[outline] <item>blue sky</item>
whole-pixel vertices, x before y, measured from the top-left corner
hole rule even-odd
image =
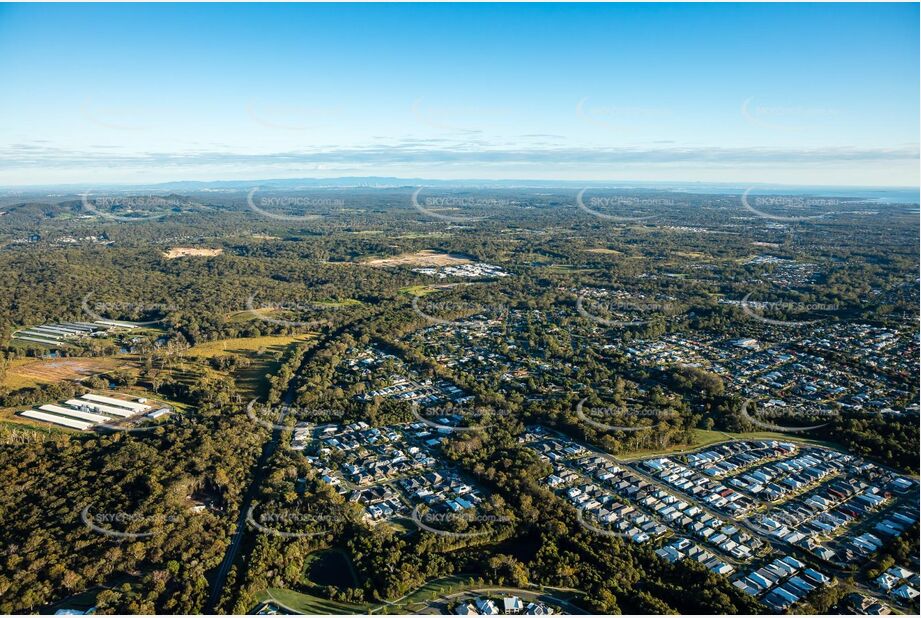
[[[451,179],[456,178],[750,182],[787,184],[918,186],[919,38],[918,4],[720,5],[375,5],[4,5],[0,8],[0,185],[125,182],[373,175]]]

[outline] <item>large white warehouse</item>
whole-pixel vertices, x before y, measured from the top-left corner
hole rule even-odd
[[[93,401],[129,409],[135,412],[145,412],[149,410],[151,406],[134,402],[114,398],[90,393],[82,395],[81,399]]]
[[[21,416],[34,419],[82,430],[86,430],[92,427],[92,423],[77,420],[33,410],[27,410],[20,413]]]

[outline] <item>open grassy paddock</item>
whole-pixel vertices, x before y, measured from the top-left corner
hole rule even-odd
[[[273,601],[289,609],[302,614],[367,614],[370,606],[366,605],[358,605],[334,601],[291,590],[278,588],[269,588],[263,592],[256,595],[258,602]]]
[[[21,358],[12,360],[2,384],[4,388],[15,389],[32,387],[42,384],[56,383],[67,380],[78,380],[114,370],[125,365],[125,361],[119,358],[109,357],[107,358]]]
[[[653,449],[627,452],[617,456],[621,459],[636,459],[659,455],[666,455],[693,451],[709,445],[732,440],[756,440],[771,439],[812,444],[842,450],[840,445],[827,441],[812,439],[800,434],[791,434],[779,432],[772,432],[764,431],[758,432],[736,433],[711,430],[693,429],[694,437],[692,444],[688,445],[677,445],[664,449]]]
[[[264,394],[268,386],[267,374],[275,373],[282,361],[282,355],[289,346],[311,340],[316,335],[309,334],[267,336],[218,340],[195,345],[186,352],[184,357],[194,359],[205,359],[230,354],[243,357],[250,361],[250,365],[232,372],[234,379],[246,396],[260,396]],[[214,369],[203,369],[198,363],[182,365],[177,372],[178,379],[193,379],[197,375],[220,374]]]

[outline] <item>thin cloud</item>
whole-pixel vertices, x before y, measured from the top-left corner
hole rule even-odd
[[[397,144],[346,148],[335,147],[256,154],[212,150],[178,153],[163,152],[123,153],[71,150],[35,144],[14,144],[0,149],[0,169],[43,167],[98,166],[113,167],[148,165],[177,166],[264,165],[296,165],[349,164],[359,166],[417,164],[438,165],[462,164],[471,165],[550,165],[565,164],[608,165],[702,163],[724,166],[769,164],[774,165],[830,165],[846,163],[911,161],[920,158],[917,145],[882,148],[849,148],[845,147],[802,149],[696,147],[628,148],[543,147],[539,148],[484,148],[475,143],[446,147],[424,140],[411,140]]]

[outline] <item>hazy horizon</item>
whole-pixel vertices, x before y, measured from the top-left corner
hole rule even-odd
[[[505,179],[604,182],[676,182],[848,186],[918,186],[918,5],[719,5],[516,5],[514,12],[500,5],[93,5],[4,5],[0,8],[0,76],[9,94],[0,104],[0,186],[80,184],[140,184],[221,179],[366,176],[494,180]]]

